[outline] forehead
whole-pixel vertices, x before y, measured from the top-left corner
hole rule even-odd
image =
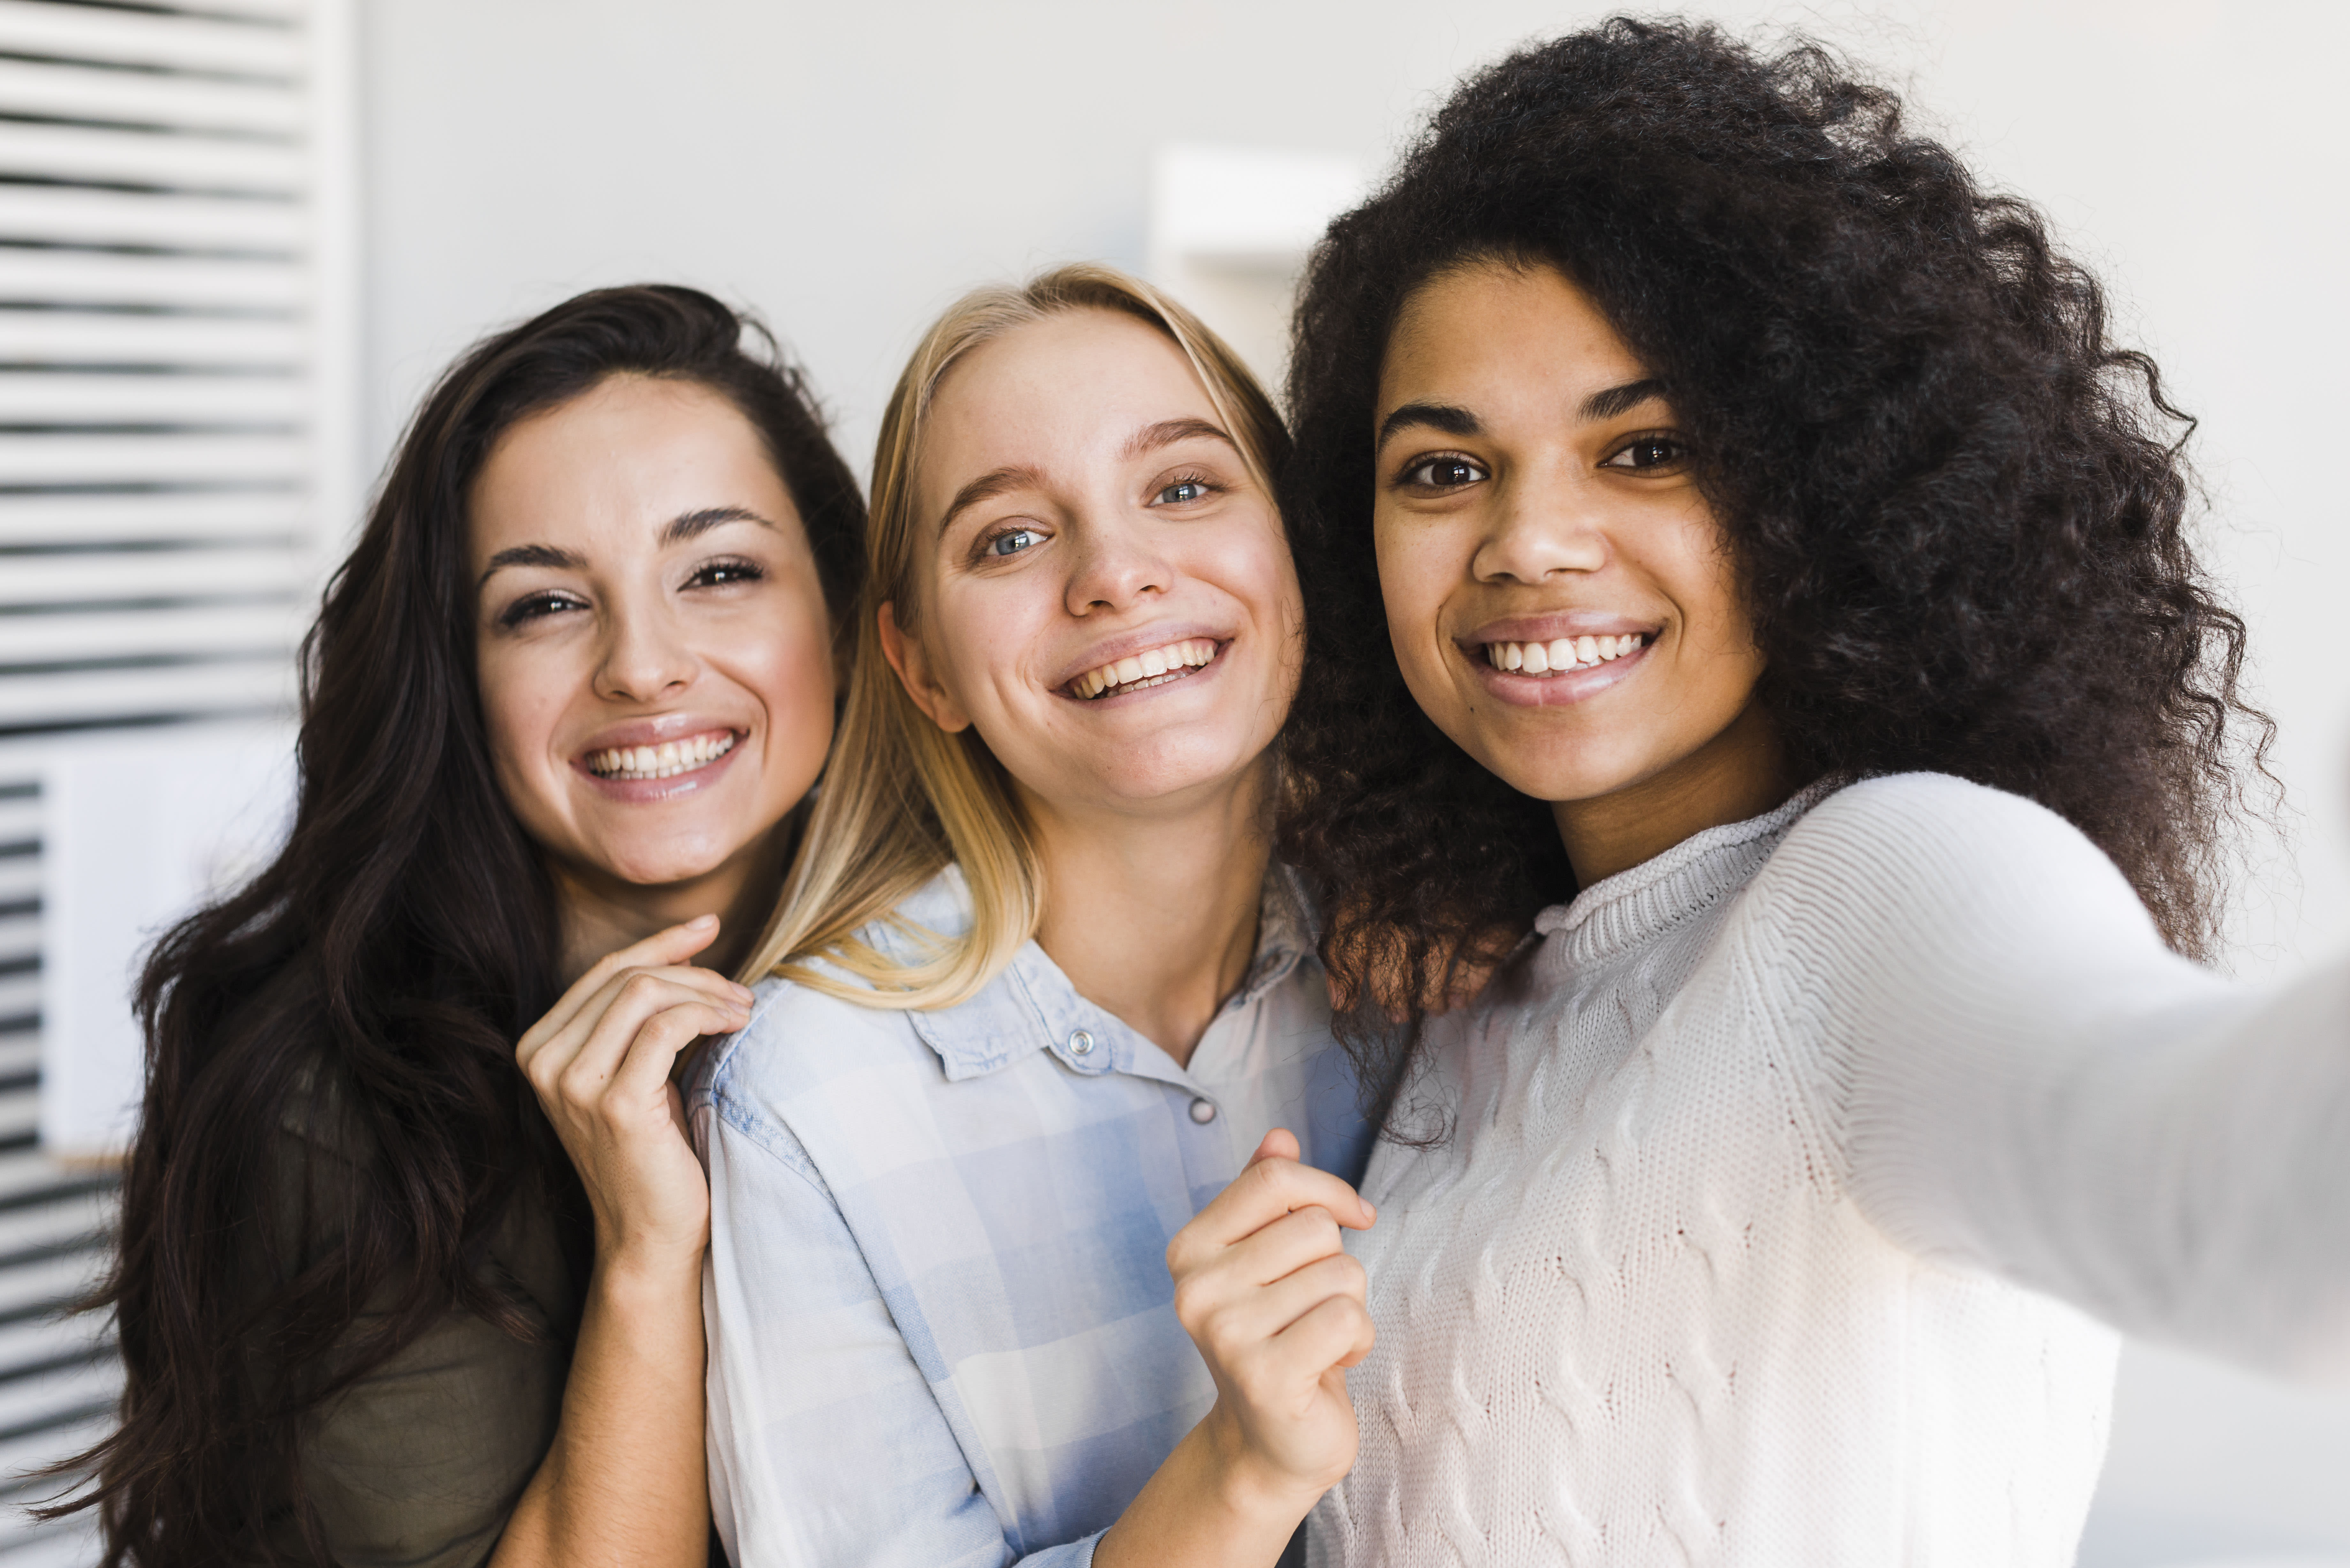
[[[794,515],[785,486],[759,432],[727,397],[697,383],[620,374],[567,401],[519,421],[501,436],[472,484],[469,510],[474,552],[482,556],[523,539],[545,543],[616,530],[630,534],[659,528],[683,513],[722,504],[742,504],[776,520]]]
[[[1644,379],[1649,372],[1586,295],[1553,266],[1479,261],[1440,273],[1414,291],[1399,312],[1382,362],[1378,410],[1380,417],[1405,401],[1428,400],[1500,410],[1520,403],[1550,407],[1578,400],[1592,391]]]
[[[1205,389],[1180,348],[1162,330],[1124,313],[1082,307],[1022,326],[972,350],[947,373],[931,398],[919,472],[926,502],[938,486],[951,492],[974,474],[1004,465],[1034,466],[1047,472],[1121,445],[1141,426],[1188,416],[1221,423]]]

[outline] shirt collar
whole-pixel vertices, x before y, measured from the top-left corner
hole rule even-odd
[[[909,1012],[913,1029],[940,1057],[950,1082],[993,1073],[1031,1050],[1045,1049],[1073,1071],[1088,1077],[1118,1071],[1194,1087],[1190,1075],[1156,1045],[1076,992],[1067,977],[1032,939],[1006,969],[966,1002],[950,1009]],[[1295,871],[1277,863],[1269,867],[1261,901],[1256,953],[1226,1009],[1253,1005],[1313,954],[1310,908]],[[924,933],[958,936],[970,926],[970,895],[959,867],[950,867],[863,935],[869,943],[892,955],[910,958],[922,951]]]

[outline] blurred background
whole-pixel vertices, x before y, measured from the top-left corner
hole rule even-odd
[[[180,909],[249,872],[280,820],[292,645],[411,405],[441,367],[478,334],[597,284],[687,281],[763,312],[810,370],[860,469],[898,363],[927,317],[968,286],[1087,256],[1148,272],[1199,307],[1273,377],[1295,268],[1323,221],[1352,200],[1461,71],[1603,11],[1555,0],[1121,0],[831,5],[711,0],[0,0],[0,1472],[21,1473],[99,1432],[119,1381],[104,1329],[57,1315],[91,1275],[139,1063],[123,999],[139,946]],[[1690,9],[1741,29],[1810,31],[1877,68],[1993,183],[2034,198],[2115,288],[2122,336],[2158,356],[2175,400],[2202,419],[2193,449],[2210,493],[2205,547],[2251,624],[2254,691],[2277,720],[2286,831],[2252,834],[2229,962],[2244,976],[2283,976],[2350,944],[2350,658],[2338,594],[2350,578],[2350,510],[2338,483],[2350,148],[2339,75],[2350,53],[2350,9],[2311,0],[1903,0],[1797,7],[1712,0]],[[2350,1564],[2350,1404],[2136,1345],[2125,1359],[2111,1459],[2080,1560],[2090,1568]],[[35,1529],[0,1515],[0,1568],[91,1561],[82,1531]]]

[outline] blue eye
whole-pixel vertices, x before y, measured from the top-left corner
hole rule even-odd
[[[1018,528],[997,536],[988,543],[987,549],[991,556],[1001,557],[1024,552],[1042,541],[1042,535],[1035,529]]]
[[[1209,493],[1209,486],[1203,482],[1193,478],[1176,482],[1163,488],[1155,498],[1157,503],[1167,504],[1184,504],[1204,499]]]

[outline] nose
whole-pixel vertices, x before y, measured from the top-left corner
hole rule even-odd
[[[1074,566],[1065,591],[1065,607],[1073,617],[1123,610],[1169,591],[1176,577],[1171,562],[1156,545],[1155,532],[1147,522],[1120,518],[1077,520]]]
[[[681,629],[661,607],[619,603],[608,607],[604,630],[604,645],[596,680],[598,693],[609,700],[648,702],[676,695],[692,683],[701,662],[681,634]]]
[[[1596,500],[1575,477],[1522,473],[1506,480],[1489,514],[1490,526],[1474,556],[1471,569],[1479,581],[1539,584],[1557,573],[1596,571],[1607,564],[1610,551]]]

